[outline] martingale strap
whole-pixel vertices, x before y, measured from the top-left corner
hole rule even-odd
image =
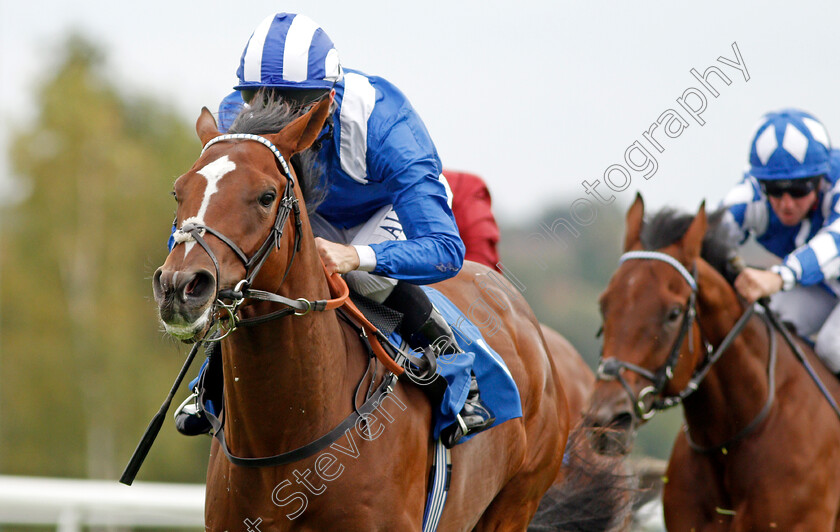
[[[267,457],[243,457],[235,455],[230,451],[226,443],[222,421],[210,412],[205,410],[204,414],[210,422],[213,429],[214,437],[218,440],[223,451],[232,464],[239,466],[248,467],[266,467],[277,466],[292,463],[311,456],[328,447],[356,425],[357,421],[371,414],[393,390],[397,377],[391,373],[387,373],[384,377],[376,392],[360,407],[353,412],[328,433],[305,445],[290,451]],[[203,404],[203,392],[199,399],[199,404]]]

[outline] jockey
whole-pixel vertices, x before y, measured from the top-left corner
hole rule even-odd
[[[750,232],[762,246],[783,260],[780,264],[765,270],[746,268],[736,279],[734,285],[740,295],[750,302],[771,295],[771,307],[783,320],[792,324],[800,335],[807,337],[816,334],[815,351],[829,369],[840,375],[840,311],[837,306],[840,289],[840,222],[840,150],[832,149],[825,127],[810,114],[793,109],[765,114],[751,144],[750,167],[743,179],[724,199],[723,204],[727,209],[724,220],[739,231],[744,240]]]
[[[412,347],[435,346],[438,355],[458,349],[451,329],[418,285],[439,282],[456,275],[463,265],[464,247],[451,211],[441,163],[425,126],[404,95],[387,80],[342,67],[331,39],[315,22],[302,15],[281,13],[265,18],[250,37],[241,58],[235,91],[222,101],[219,111],[219,131],[227,131],[238,114],[256,97],[287,102],[302,111],[324,98],[333,98],[332,115],[316,143],[327,186],[326,196],[309,216],[317,248],[328,271],[342,273],[354,292],[405,314],[399,331]],[[463,437],[488,428],[496,418],[480,398],[477,384],[472,374],[466,401],[457,421],[441,433],[444,444],[451,447]],[[206,433],[210,426],[195,422],[201,416],[184,407],[176,415],[176,424],[182,433]]]

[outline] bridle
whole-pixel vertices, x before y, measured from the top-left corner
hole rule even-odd
[[[687,334],[689,338],[689,352],[692,353],[694,341],[691,337],[691,330],[697,315],[696,304],[698,288],[696,278],[696,263],[693,268],[694,274],[690,273],[678,260],[665,253],[653,251],[631,251],[622,255],[619,260],[619,265],[628,260],[655,260],[667,263],[676,269],[690,286],[691,290],[684,312],[680,330],[664,365],[654,372],[640,366],[611,357],[601,359],[597,374],[598,380],[618,380],[630,397],[636,416],[643,420],[650,420],[657,412],[671,408],[680,404],[697,389],[713,365],[743,330],[756,309],[755,304],[749,306],[716,349],[701,335],[706,354],[704,363],[694,374],[685,388],[675,395],[662,397],[663,391],[673,377],[675,367],[679,360],[679,353]],[[775,365],[776,346],[774,335],[770,334],[771,340],[770,366],[767,371],[770,378],[770,390],[764,408],[748,427],[750,430],[767,415],[774,396],[774,382],[772,369]],[[653,384],[642,389],[637,396],[622,375],[622,370],[629,370],[648,380]]]
[[[284,157],[273,143],[266,138],[258,135],[241,133],[220,135],[207,142],[202,151],[202,156],[210,146],[220,142],[234,140],[251,140],[264,145],[274,154],[282,174],[286,179],[285,189],[280,199],[274,223],[266,239],[250,258],[236,243],[219,231],[206,225],[188,222],[175,232],[175,240],[180,243],[192,239],[201,246],[213,262],[216,275],[215,306],[226,314],[220,319],[228,324],[217,334],[205,336],[204,341],[220,341],[241,326],[254,325],[292,314],[301,316],[313,311],[321,311],[339,307],[331,300],[310,301],[304,298],[292,299],[273,293],[250,288],[272,250],[280,248],[284,229],[290,215],[294,218],[295,232],[292,254],[280,283],[285,281],[301,243],[301,223],[299,203],[294,193],[295,180]],[[220,268],[218,259],[203,237],[206,233],[212,234],[231,249],[244,265],[246,273],[245,278],[236,283],[234,289],[219,290]],[[247,299],[256,299],[284,304],[287,308],[262,316],[244,319],[237,317],[237,309]],[[233,303],[224,303],[227,298]]]

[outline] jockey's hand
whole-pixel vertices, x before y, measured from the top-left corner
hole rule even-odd
[[[357,269],[360,264],[360,259],[356,250],[353,246],[335,243],[316,236],[315,241],[317,250],[327,270],[331,274],[336,272],[343,274]]]
[[[771,296],[782,289],[783,283],[781,276],[774,272],[759,269],[749,268],[745,268],[738,276],[735,280],[734,285],[738,293],[746,300],[750,303],[754,302],[763,297]]]

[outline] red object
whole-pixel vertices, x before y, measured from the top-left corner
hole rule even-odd
[[[486,265],[498,271],[499,256],[497,247],[500,237],[500,232],[491,209],[491,199],[489,191],[485,183],[479,176],[469,173],[444,170],[444,174],[450,186],[453,196],[452,209],[462,239],[466,248],[466,259]]]

